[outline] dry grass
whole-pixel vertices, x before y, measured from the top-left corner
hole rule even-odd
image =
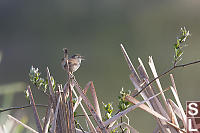
[[[140,108],[148,113],[154,117],[157,124],[155,128],[154,133],[162,132],[163,133],[182,133],[186,132],[186,115],[184,111],[177,92],[175,83],[172,74],[170,75],[171,81],[167,89],[163,89],[161,84],[159,78],[155,79],[157,86],[153,86],[152,84],[149,84],[150,80],[141,59],[138,59],[139,65],[136,71],[122,44],[121,49],[131,71],[130,78],[135,88],[139,92],[144,86],[148,85],[145,90],[140,93],[144,101],[139,101],[134,97],[134,94],[125,96],[125,99],[133,104],[132,106],[114,115],[109,120],[103,121],[100,109],[93,82],[89,82],[83,90],[79,84],[74,77],[69,76],[68,82],[63,86],[65,87],[59,86],[58,92],[53,91],[52,83],[50,79],[51,75],[47,67],[47,74],[49,89],[49,100],[48,105],[44,119],[44,123],[41,125],[40,119],[37,113],[37,109],[35,105],[33,96],[31,92],[31,89],[28,85],[29,96],[33,109],[35,120],[37,127],[37,131],[22,123],[17,120],[11,116],[8,116],[10,121],[14,121],[28,129],[31,132],[47,133],[49,128],[51,133],[86,133],[90,132],[95,133],[99,132],[106,133],[110,132],[120,127],[125,127],[128,129],[124,132],[131,133],[137,133],[137,127],[132,127],[129,122],[120,122],[120,118],[124,116],[125,118],[127,113],[132,113],[135,109]],[[79,105],[80,106],[85,117],[88,129],[79,129],[75,126],[74,117],[74,113]],[[152,57],[149,57],[149,65],[154,76],[154,78],[158,77]],[[173,101],[165,96],[165,91],[171,90],[176,101]],[[72,93],[78,99],[73,107],[72,98]],[[89,88],[92,95],[92,97],[90,101],[86,95]],[[86,111],[88,109],[94,121],[92,122]],[[0,132],[6,132],[2,125],[0,128]],[[158,89],[159,93],[155,94],[155,89]],[[161,95],[161,100],[156,96]],[[83,103],[87,106],[84,109]],[[94,105],[90,104],[93,100]],[[183,124],[183,127],[179,126]]]

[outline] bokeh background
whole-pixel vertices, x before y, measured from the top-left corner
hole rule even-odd
[[[146,68],[152,80],[153,77],[148,65],[148,56],[153,56],[154,62],[156,66],[158,74],[162,73],[172,65],[173,55],[173,47],[181,27],[185,27],[190,30],[192,35],[187,43],[189,46],[185,48],[183,59],[181,63],[185,63],[200,59],[200,7],[200,0],[163,0],[143,1],[145,0],[136,1],[108,0],[95,1],[91,0],[63,1],[53,1],[0,1],[0,51],[1,55],[0,70],[0,108],[6,108],[12,106],[19,106],[28,104],[23,92],[26,85],[30,84],[28,75],[31,65],[38,67],[43,77],[46,77],[46,67],[48,66],[57,83],[65,83],[66,79],[66,74],[61,67],[60,62],[63,55],[62,48],[66,47],[70,50],[70,54],[79,53],[85,57],[87,60],[83,62],[80,69],[75,74],[77,79],[83,88],[89,80],[93,80],[101,106],[101,102],[107,103],[112,102],[117,111],[117,97],[122,87],[126,90],[134,88],[129,79],[130,72],[121,51],[120,44],[123,43],[136,69],[138,64],[137,58],[140,57],[143,61]],[[200,77],[200,63],[186,68],[173,71],[179,95],[184,107],[187,100],[200,100],[200,91],[199,87]],[[131,125],[142,133],[152,132],[156,125],[153,117],[145,112],[138,109],[130,115]],[[20,114],[29,125],[34,128],[36,128],[33,117],[31,108],[18,111]],[[34,96],[37,103],[47,104],[47,96],[37,89],[33,89]],[[163,89],[171,85],[168,75],[161,79]],[[1,124],[5,122],[4,116],[9,113],[15,115],[17,111],[5,112],[0,114],[1,120]],[[45,108],[39,108],[39,113],[42,117],[45,112]],[[172,98],[170,91],[167,97]]]

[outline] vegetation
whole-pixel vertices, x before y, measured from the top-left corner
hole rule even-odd
[[[185,64],[178,65],[182,59],[183,51],[187,39],[190,35],[190,32],[185,27],[181,29],[181,33],[179,37],[178,36],[174,45],[174,55],[172,67],[160,75],[157,74],[154,62],[152,57],[149,57],[149,65],[155,79],[150,80],[142,61],[139,57],[139,65],[137,71],[134,67],[125,49],[121,43],[122,52],[128,64],[128,66],[131,72],[130,78],[136,90],[132,92],[130,90],[126,91],[122,88],[118,97],[118,103],[103,103],[104,113],[100,110],[99,104],[94,85],[92,81],[89,82],[83,90],[74,76],[68,73],[68,79],[66,85],[57,84],[47,67],[47,78],[42,78],[38,68],[31,67],[29,75],[30,80],[34,86],[48,95],[48,105],[41,105],[35,103],[31,87],[27,85],[26,95],[30,102],[30,105],[0,110],[2,112],[14,109],[20,109],[28,107],[32,107],[34,114],[35,121],[37,126],[37,131],[19,121],[15,118],[9,115],[10,121],[14,121],[26,128],[32,132],[47,133],[47,132],[66,133],[66,132],[71,133],[86,133],[90,132],[95,133],[99,132],[108,133],[110,132],[115,133],[137,133],[139,129],[130,123],[129,117],[125,114],[132,113],[136,108],[140,108],[154,117],[158,126],[155,128],[154,132],[174,132],[172,133],[186,132],[186,115],[181,104],[176,87],[174,79],[172,74],[170,74],[171,83],[169,83],[169,88],[163,89],[159,79],[173,70],[177,68],[185,67],[194,64],[199,63],[200,61],[196,61]],[[37,112],[37,106],[42,106],[46,107],[46,113],[43,119],[43,124],[40,120],[40,118]],[[78,120],[82,113],[85,118],[88,128],[83,128],[82,124]],[[171,91],[175,99],[175,101],[165,96],[165,92],[171,90]],[[89,88],[92,95],[92,99],[89,99],[86,94]],[[141,95],[144,101],[139,101],[134,97]],[[77,106],[81,106],[82,112],[76,112]],[[117,109],[113,108],[112,104],[118,105]],[[155,89],[159,89],[159,93],[155,94]],[[156,81],[157,87],[151,84]],[[0,133],[4,129],[0,126]],[[86,109],[82,104],[83,102],[86,106]],[[159,94],[162,98],[158,98]],[[93,101],[94,105],[90,102]],[[91,120],[93,117],[94,121]]]

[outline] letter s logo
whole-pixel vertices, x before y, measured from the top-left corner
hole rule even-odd
[[[198,104],[196,103],[189,103],[188,108],[189,108],[189,112],[188,110],[189,115],[194,116],[198,114],[198,108],[197,110]]]

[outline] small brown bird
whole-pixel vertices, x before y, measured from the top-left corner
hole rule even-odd
[[[73,73],[73,72],[77,71],[81,64],[81,61],[86,59],[82,58],[84,57],[78,54],[76,54],[74,55],[68,59],[69,69],[69,71],[72,75]],[[67,71],[67,58],[66,57],[67,53],[67,49],[63,49],[65,53],[65,55],[63,59],[62,60],[62,65],[63,69]]]

